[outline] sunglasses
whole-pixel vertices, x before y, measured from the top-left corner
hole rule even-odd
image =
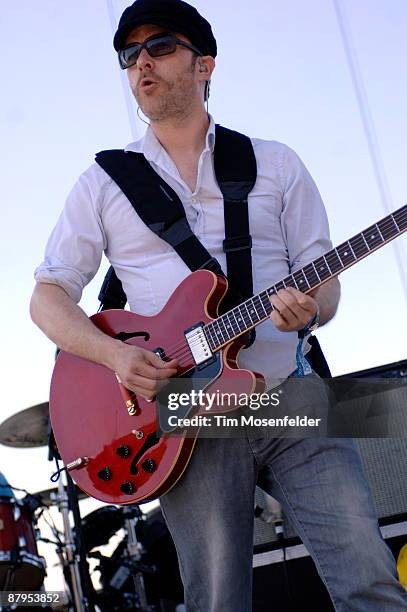
[[[150,38],[142,43],[133,43],[118,52],[118,56],[120,67],[124,70],[136,64],[139,56],[143,48],[144,48],[151,57],[159,57],[174,53],[176,51],[177,45],[182,46],[193,51],[202,57],[202,53],[195,47],[177,38],[173,34],[169,33]]]

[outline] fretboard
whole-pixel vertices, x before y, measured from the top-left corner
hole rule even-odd
[[[204,330],[212,352],[216,351],[266,320],[274,309],[269,299],[271,295],[286,287],[292,287],[304,293],[310,292],[397,237],[407,230],[407,204],[399,209],[311,262],[302,268],[289,275],[274,285],[253,296],[206,325]]]

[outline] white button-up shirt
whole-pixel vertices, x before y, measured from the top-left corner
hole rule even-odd
[[[60,285],[78,303],[83,289],[96,273],[104,252],[122,282],[131,310],[143,315],[151,315],[160,311],[176,287],[191,272],[171,247],[157,236],[145,225],[114,181],[95,163],[81,175],[68,197],[58,221],[47,243],[44,262],[35,270],[35,280]],[[248,199],[250,231],[253,240],[252,261],[254,294],[262,291],[332,248],[325,209],[315,183],[299,158],[290,148],[278,142],[252,139],[257,165],[257,181]],[[150,128],[142,139],[127,146],[128,151],[142,152],[155,170],[178,194],[185,208],[187,218],[192,230],[207,249],[219,262],[226,273],[225,254],[222,249],[224,234],[223,198],[214,174],[213,155],[215,140],[215,127],[212,117],[204,148],[199,160],[196,188],[193,193],[181,177],[175,165]],[[269,383],[275,378],[284,378],[296,368],[297,332],[279,332],[269,320],[257,327],[255,344],[239,353],[239,366],[263,373]]]

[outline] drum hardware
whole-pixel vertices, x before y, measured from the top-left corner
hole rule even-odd
[[[89,557],[98,559],[100,563],[96,569],[100,572],[102,590],[97,592],[98,598],[96,602],[102,612],[141,612],[141,610],[174,612],[183,609],[183,589],[179,572],[175,548],[159,508],[147,514],[142,514],[137,506],[128,506],[122,507],[109,506],[95,511],[84,518],[84,540],[94,524],[96,532],[99,525],[103,526],[98,531],[105,534],[93,539],[94,544],[107,543],[108,526],[111,520],[120,528],[124,528],[125,534],[110,557],[104,556],[98,551],[87,552]],[[127,519],[132,520],[131,531],[124,527]],[[142,580],[134,582],[134,575],[141,574]]]
[[[156,609],[148,604],[143,579],[144,574],[153,574],[157,568],[152,564],[145,563],[142,559],[144,548],[137,539],[135,527],[138,521],[145,517],[137,506],[120,507],[109,505],[97,509],[82,519],[82,533],[87,557],[96,559],[100,562],[96,569],[104,576],[110,574],[100,595],[100,600],[97,604],[103,611],[110,612],[114,610],[136,610],[140,612],[152,612]],[[110,558],[93,549],[107,544],[112,536],[116,533],[123,528],[125,535],[122,541],[126,543],[119,558]],[[129,588],[124,587],[126,583],[130,583]]]
[[[58,484],[58,492],[55,501],[63,520],[64,538],[63,550],[59,546],[57,553],[64,570],[65,575],[69,575],[68,584],[70,588],[75,612],[85,612],[90,609],[89,604],[83,593],[79,563],[80,559],[76,547],[75,537],[70,522],[70,512],[68,495],[65,486],[63,473],[61,473]],[[51,502],[54,496],[51,493]]]
[[[58,497],[58,487],[52,487],[35,493],[31,495],[41,506],[49,507],[55,505],[56,501]],[[88,498],[88,495],[85,493],[75,485],[75,489],[77,497],[80,500]]]
[[[136,529],[136,525],[143,515],[138,507],[132,508],[134,509],[124,507],[122,511],[125,519],[124,529],[127,536],[127,544],[126,546],[128,559],[135,559],[131,562],[133,566],[137,565],[141,558],[144,548],[137,538]],[[154,608],[148,605],[143,573],[142,569],[137,570],[133,575],[133,580],[135,592],[139,600],[140,612],[153,612]],[[151,571],[155,572],[155,568]]]

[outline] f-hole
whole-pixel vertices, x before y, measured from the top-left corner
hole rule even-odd
[[[136,337],[144,337],[145,342],[147,342],[150,338],[150,334],[146,332],[130,332],[128,333],[124,332],[120,332],[114,336],[114,338],[123,341]]]

